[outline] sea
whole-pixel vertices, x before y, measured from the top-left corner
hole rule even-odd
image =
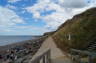
[[[15,43],[24,41],[28,40],[32,40],[38,38],[35,36],[0,36],[0,46],[2,46]]]

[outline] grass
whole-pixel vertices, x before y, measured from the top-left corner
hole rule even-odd
[[[91,8],[93,9],[90,9],[81,14],[75,16],[70,20],[66,21],[65,23],[61,25],[59,29],[55,32],[56,33],[52,35],[54,36],[52,36],[58,47],[62,50],[67,52],[67,50],[68,52],[70,48],[80,49],[84,50],[87,49],[88,46],[90,42],[92,42],[96,41],[96,8]],[[68,35],[71,34],[71,40],[68,40]]]

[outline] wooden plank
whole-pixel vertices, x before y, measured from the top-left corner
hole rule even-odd
[[[51,52],[50,49],[47,55],[47,60],[48,62],[46,63],[50,63],[51,61]]]
[[[45,58],[46,55],[48,55],[48,57],[51,57],[49,56],[50,50],[49,50],[43,53],[43,54],[34,59],[31,63],[40,63],[40,60],[43,59],[43,63],[46,63],[49,62],[48,58]],[[47,59],[48,61],[46,62],[46,59]]]
[[[47,57],[43,56],[43,63],[46,63],[46,58]]]
[[[94,52],[85,51],[81,50],[71,49],[71,52],[80,53],[77,55],[81,56],[79,55],[82,54],[88,55],[89,61],[88,59],[88,63],[94,63],[94,60],[92,60],[96,57],[96,53]],[[79,57],[78,60],[80,59]],[[74,56],[75,56],[75,55],[74,54]],[[78,61],[78,63],[79,63],[79,62]]]
[[[83,54],[90,55],[94,56],[92,55],[96,56],[96,53],[95,52],[83,51],[83,50],[71,49],[72,52],[82,53]]]

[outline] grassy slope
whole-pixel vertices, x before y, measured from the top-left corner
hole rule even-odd
[[[64,51],[66,51],[64,50],[68,51],[68,49],[72,48],[81,49],[86,49],[89,43],[93,41],[96,41],[96,8],[91,8],[93,9],[90,9],[83,13],[75,16],[70,20],[66,21],[65,23],[61,25],[57,31],[53,36],[54,39],[58,47]],[[68,34],[71,34],[71,40],[68,40]]]

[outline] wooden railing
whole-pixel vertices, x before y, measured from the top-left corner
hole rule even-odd
[[[41,55],[31,61],[31,63],[51,63],[50,52],[50,50],[48,50]]]
[[[83,54],[83,56],[86,55],[88,59],[88,63],[94,63],[94,58],[96,58],[96,53],[94,52],[85,51],[83,50],[71,49],[71,57],[73,61],[73,63],[82,63],[81,59]]]

